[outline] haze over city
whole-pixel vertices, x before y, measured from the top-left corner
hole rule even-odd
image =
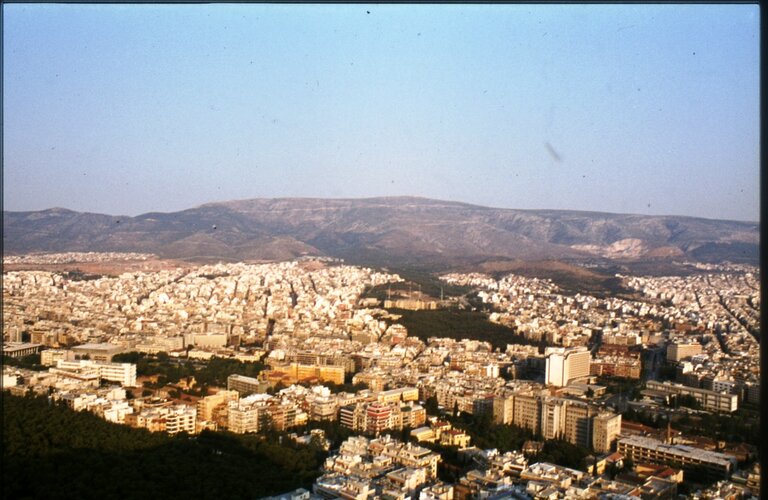
[[[179,210],[214,201],[284,197],[356,198],[375,196],[414,195],[504,208],[581,210],[757,221],[759,202],[759,7],[753,5],[66,5],[4,4],[4,209],[16,211],[55,207],[117,215]]]

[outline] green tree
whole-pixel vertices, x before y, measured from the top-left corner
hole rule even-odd
[[[608,468],[608,474],[610,479],[613,481],[620,470],[616,463],[615,462],[611,462]]]
[[[431,396],[426,399],[424,407],[428,415],[439,416],[439,405],[436,396]]]

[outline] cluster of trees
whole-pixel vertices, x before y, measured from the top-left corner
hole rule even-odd
[[[585,465],[585,459],[589,453],[587,449],[562,440],[546,440],[544,444],[543,450],[532,458],[533,463],[542,461],[553,463],[567,467],[578,469],[583,469]]]
[[[401,292],[414,291],[421,291],[423,294],[436,299],[440,298],[442,293],[444,298],[462,296],[472,292],[473,287],[460,285],[451,284],[441,281],[433,272],[412,268],[390,269],[393,274],[398,274],[405,281],[397,283],[379,285],[364,290],[363,298],[376,298],[380,300],[386,300],[391,292],[392,299],[400,296]]]
[[[409,335],[417,337],[425,341],[430,337],[446,337],[459,340],[467,338],[490,342],[493,348],[506,349],[507,344],[539,345],[537,343],[519,334],[512,328],[489,321],[486,313],[478,311],[470,311],[454,309],[419,310],[391,309],[392,313],[403,316],[397,321],[407,328]]]
[[[642,381],[623,377],[607,376],[601,376],[598,380],[599,384],[606,386],[606,392],[612,394],[621,394],[632,400],[639,399],[642,383]]]
[[[682,406],[693,409],[700,410],[702,407],[695,397],[689,394],[678,394],[672,395],[668,398],[667,406],[674,408],[678,408]]]
[[[664,381],[675,381],[677,377],[677,369],[675,364],[669,363],[664,363],[659,369],[658,374],[659,380]]]
[[[706,436],[719,440],[730,442],[745,443],[757,445],[760,441],[761,432],[759,412],[745,411],[740,410],[732,414],[717,414],[709,413],[692,417],[684,416],[674,422],[675,427],[686,433],[700,435],[706,429]]]
[[[137,364],[137,376],[158,375],[158,386],[177,383],[192,376],[201,387],[207,386],[226,387],[227,377],[231,374],[238,374],[255,378],[265,367],[262,362],[243,362],[235,359],[215,357],[204,363],[196,363],[189,360],[179,360],[171,359],[167,353],[161,352],[154,357],[136,352],[121,353],[113,357],[113,362],[125,362]]]
[[[630,407],[622,413],[622,420],[640,423],[644,425],[658,429],[667,425],[666,418],[656,413],[635,410],[633,407]]]
[[[507,424],[497,424],[493,423],[491,415],[473,415],[465,413],[458,413],[458,415],[451,414],[446,416],[447,420],[458,428],[462,429],[471,437],[473,445],[483,449],[495,448],[503,452],[521,449],[525,441],[534,439],[534,435],[529,429]]]
[[[5,366],[12,366],[39,371],[46,370],[48,367],[41,365],[41,357],[39,353],[27,355],[19,358],[12,357],[5,355],[2,356],[2,364]]]
[[[61,275],[66,279],[72,281],[88,281],[100,279],[104,276],[100,274],[93,274],[84,272],[79,269],[75,269],[70,271],[65,272]]]
[[[708,413],[692,416],[686,414],[680,415],[671,415],[673,428],[686,434],[695,435],[703,435],[707,437],[728,442],[754,444],[759,443],[760,433],[760,412],[740,408],[737,412],[730,414],[722,414]],[[668,417],[657,413],[638,411],[630,407],[623,415],[624,420],[636,422],[658,429],[666,427]]]
[[[351,393],[355,393],[361,390],[368,389],[367,385],[363,383],[354,384],[350,382],[346,382],[342,384],[337,384],[331,381],[325,381],[321,384],[328,388],[332,393],[347,392]]]
[[[297,445],[283,436],[245,436],[216,432],[205,432],[193,437],[185,434],[170,436],[107,422],[87,412],[74,412],[62,404],[50,403],[44,398],[32,396],[20,397],[3,394],[3,498],[257,498],[289,491],[299,487],[310,487],[318,475],[326,453],[318,447]]]

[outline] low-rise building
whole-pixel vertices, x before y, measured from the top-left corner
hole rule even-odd
[[[8,343],[3,344],[2,354],[12,358],[20,358],[29,355],[39,353],[43,345],[38,343],[30,343],[8,342]]]
[[[730,413],[735,412],[738,408],[738,396],[735,394],[724,393],[666,382],[661,382],[650,380],[646,382],[646,389],[659,392],[668,395],[688,395],[693,396],[703,409],[710,411],[725,413]]]
[[[72,351],[76,359],[89,359],[94,361],[107,363],[111,362],[114,355],[124,352],[124,347],[120,345],[105,343],[87,343],[72,348]]]
[[[727,477],[735,470],[736,460],[732,456],[724,454],[683,445],[674,445],[650,438],[638,436],[630,436],[619,439],[617,443],[619,453],[630,458],[635,462],[648,462],[656,464],[667,464],[681,468],[685,471],[703,471],[716,477]]]
[[[269,386],[267,382],[259,380],[255,378],[245,376],[237,374],[230,374],[227,379],[227,389],[230,391],[237,391],[242,396],[247,396],[256,393],[265,393]]]
[[[56,366],[58,360],[64,360],[71,361],[74,357],[72,351],[60,349],[47,349],[42,351],[41,352],[41,364],[44,366]]]
[[[132,363],[116,363],[87,360],[67,361],[61,359],[56,362],[56,368],[52,368],[50,372],[85,380],[92,380],[94,376],[99,380],[105,380],[119,383],[125,387],[136,387],[136,365]]]

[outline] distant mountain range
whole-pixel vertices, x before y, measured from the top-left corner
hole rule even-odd
[[[303,255],[323,255],[343,258],[350,262],[375,265],[422,265],[447,267],[493,260],[533,260],[550,259],[580,261],[690,260],[708,262],[759,263],[759,224],[677,216],[651,216],[551,210],[523,210],[491,208],[469,204],[411,197],[360,199],[259,199],[213,203],[173,213],[147,213],[132,218],[79,212],[58,208],[32,212],[4,212],[4,253],[9,254],[74,251],[129,251],[153,253],[165,258],[240,260],[284,260]]]

